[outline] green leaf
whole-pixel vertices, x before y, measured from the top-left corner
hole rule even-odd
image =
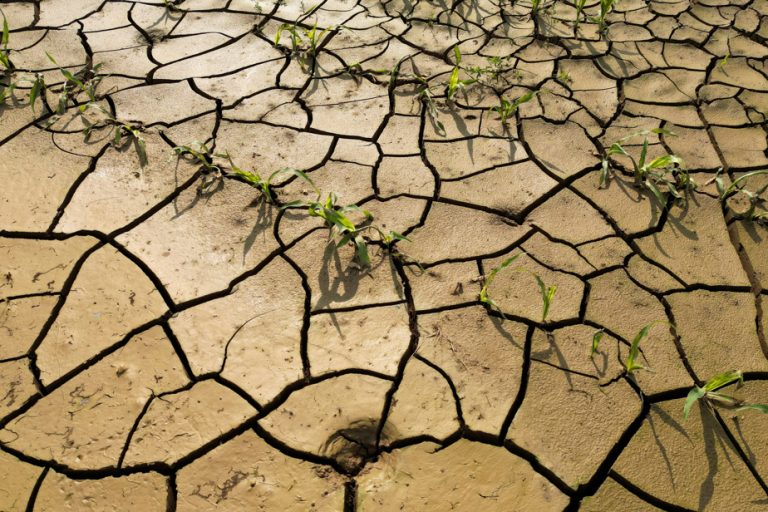
[[[713,377],[705,383],[704,390],[707,392],[717,391],[719,389],[736,382],[743,386],[743,373],[738,370],[729,370]]]
[[[601,188],[605,188],[609,177],[610,165],[608,158],[603,158],[601,166],[600,177],[598,186]]]
[[[691,389],[687,396],[684,407],[684,418],[687,419],[689,415],[691,409],[694,403],[700,399],[705,396],[706,392],[703,388],[695,387]]]
[[[139,155],[140,166],[143,167],[148,163],[148,159],[146,151],[146,145],[145,140],[141,137],[134,133],[133,135],[136,147],[137,154]]]
[[[601,328],[593,334],[592,341],[590,356],[593,356],[598,350],[600,342],[604,336],[604,332]]]
[[[542,321],[545,321],[549,311],[552,300],[556,291],[556,286],[547,287],[539,275],[533,274],[534,277],[539,287],[542,298],[543,304],[543,308]]]
[[[659,205],[662,210],[666,205],[667,201],[665,196],[651,180],[645,178],[644,182],[646,186],[652,193],[657,201]]]
[[[764,414],[768,414],[768,405],[760,404],[746,404],[739,407],[735,411],[740,412],[746,410],[755,410]]]
[[[318,188],[311,179],[306,173],[297,169],[291,168],[282,168],[272,173],[267,180],[267,183],[271,185],[272,180],[279,175],[284,174],[292,174],[307,182],[312,187],[319,197],[322,194]]]
[[[371,263],[368,251],[367,246],[364,239],[360,234],[355,237],[355,242],[357,253],[357,257],[360,264],[365,267],[369,267]]]
[[[239,169],[235,169],[233,174],[241,178],[247,182],[251,185],[255,187],[260,188],[263,182],[260,176],[252,172]]]
[[[754,176],[768,174],[768,169],[764,170],[760,170],[749,172],[741,176],[735,180],[733,182],[727,189],[724,194],[721,194],[721,199],[729,196],[733,193],[734,189],[738,188],[739,184],[744,181]]]
[[[648,337],[650,330],[657,322],[652,322],[642,327],[631,343],[628,356],[625,364],[627,373],[630,374],[636,370],[647,369],[638,363],[637,362],[640,353],[639,346],[641,341],[647,337]]]
[[[646,137],[643,142],[642,148],[639,160],[639,167],[643,167],[646,159],[648,146],[648,141]]]
[[[512,264],[516,260],[525,253],[518,253],[504,260],[499,266],[492,269],[486,278],[480,293],[480,301],[487,304],[496,306],[496,303],[491,300],[488,295],[488,289],[493,280],[498,272]]]
[[[3,19],[2,36],[0,39],[0,43],[3,47],[3,49],[7,49],[7,46],[9,42],[9,26],[6,18],[3,13]]]
[[[35,113],[35,102],[42,90],[44,86],[43,79],[39,76],[37,76],[30,91],[29,96],[29,102],[32,109],[33,113]]]
[[[457,67],[460,65],[462,57],[460,50],[458,45],[455,45],[453,49],[455,58],[455,66]]]

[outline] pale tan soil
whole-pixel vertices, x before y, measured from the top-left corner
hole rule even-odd
[[[727,187],[742,175],[768,167],[768,2],[764,0],[619,0],[599,31],[597,2],[588,2],[577,29],[574,3],[547,0],[533,16],[530,0],[320,0],[179,0],[173,1],[20,0],[0,5],[8,23],[10,72],[0,68],[0,84],[17,83],[0,112],[0,511],[334,511],[755,511],[768,509],[768,415],[698,403],[685,420],[682,407],[689,389],[730,368],[744,371],[745,387],[725,390],[750,403],[768,403],[768,226],[739,217],[750,209],[745,193],[720,202],[715,176]],[[371,212],[374,226],[408,236],[390,251],[368,230],[371,268],[361,266],[350,243],[336,249],[323,223],[300,208],[280,209],[290,201],[315,199],[314,187],[289,173],[274,177],[275,205],[241,181],[223,178],[200,190],[199,185],[217,174],[189,155],[177,159],[173,146],[202,144],[264,178],[284,166],[304,171],[322,192]],[[662,205],[628,173],[632,159],[615,155],[611,180],[599,187],[600,163],[610,145],[638,131],[660,128],[675,133],[648,136],[648,159],[674,153],[684,160],[698,186],[684,205]],[[101,66],[94,101],[70,82],[64,112],[56,113],[65,77],[45,52],[70,73]],[[647,369],[626,372],[631,342],[643,325],[654,323],[636,361]],[[447,84],[454,68],[454,45],[461,50],[460,80],[479,79],[448,99]],[[295,23],[302,40],[316,23],[317,52],[292,51],[290,29]],[[526,254],[497,274],[487,290],[497,309],[479,302],[484,279],[509,256]],[[491,107],[539,91],[504,121]],[[118,145],[110,118],[141,135],[146,164],[126,128]],[[557,289],[546,319],[536,276]],[[621,143],[636,160],[643,148],[642,136]],[[30,91],[35,75],[47,84],[30,109]],[[745,182],[752,192],[768,184],[764,174]],[[596,331],[604,333],[594,354],[590,349]],[[208,163],[230,168],[218,155]]]

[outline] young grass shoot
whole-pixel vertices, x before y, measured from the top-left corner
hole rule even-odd
[[[711,410],[717,407],[721,407],[734,410],[737,412],[748,410],[754,410],[768,415],[768,405],[760,404],[747,403],[742,400],[720,392],[721,389],[726,387],[735,383],[737,389],[741,388],[744,384],[743,373],[738,370],[729,370],[713,377],[706,382],[703,387],[695,386],[691,389],[687,396],[684,406],[684,417],[687,419],[694,404],[700,401]]]

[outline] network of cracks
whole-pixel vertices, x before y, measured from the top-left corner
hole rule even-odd
[[[0,122],[0,509],[10,511],[113,510],[521,511],[764,510],[768,507],[768,418],[756,412],[716,408],[701,400],[685,419],[682,408],[689,389],[728,369],[742,370],[746,382],[737,395],[748,402],[768,402],[767,228],[723,198],[715,177],[727,184],[768,165],[768,3],[764,0],[620,0],[601,16],[598,2],[471,0],[319,0],[313,4],[242,0],[127,1],[0,1],[8,26]],[[272,203],[242,180],[217,179],[226,151],[239,168],[267,175],[285,166],[303,171],[321,192],[370,211],[377,227],[407,236],[393,247],[370,239],[370,266],[361,264],[351,243],[336,248],[322,219],[282,204],[315,199],[314,186],[291,173],[275,177]],[[631,177],[629,159],[616,157],[608,184],[599,184],[603,157],[614,142],[622,141],[629,155],[679,156],[698,187],[664,204]],[[498,311],[477,298],[489,272],[515,253],[520,259],[496,276],[491,289]],[[628,373],[625,363],[638,330],[658,321],[640,347],[643,369]],[[545,320],[534,274],[557,290]],[[757,173],[747,181],[752,191],[768,185],[768,176]],[[199,150],[201,158],[172,152],[181,145]],[[604,333],[596,352],[590,348],[596,331]]]

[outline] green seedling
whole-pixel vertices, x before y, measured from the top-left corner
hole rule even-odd
[[[717,65],[719,69],[723,70],[724,68],[727,64],[730,57],[730,52],[727,52],[725,56],[721,59],[719,61]]]
[[[719,406],[731,409],[735,409],[738,412],[746,410],[755,410],[768,415],[768,405],[746,403],[742,400],[736,398],[719,392],[719,390],[736,382],[736,390],[744,385],[743,374],[740,370],[730,370],[717,375],[706,382],[703,387],[695,386],[688,394],[684,406],[684,417],[687,419],[694,404],[701,399],[709,407]]]
[[[338,198],[336,194],[331,191],[325,201],[320,201],[320,194],[316,201],[305,202],[301,201],[295,201],[285,204],[282,209],[306,205],[308,214],[312,217],[318,217],[324,220],[326,225],[329,229],[331,238],[335,243],[335,248],[338,249],[350,243],[355,246],[355,257],[360,266],[364,268],[372,266],[368,248],[369,241],[363,236],[366,232],[373,232],[379,235],[380,241],[384,243],[387,248],[391,249],[393,244],[398,241],[409,241],[405,236],[393,231],[385,232],[373,224],[374,216],[367,210],[363,209],[356,205],[341,206],[337,204]],[[359,225],[355,224],[349,216],[350,213],[358,213],[364,217],[363,223]]]
[[[762,204],[765,200],[762,195],[768,190],[768,181],[766,184],[755,191],[751,191],[745,188],[746,183],[750,178],[761,175],[768,175],[768,170],[761,170],[749,172],[736,179],[727,187],[725,186],[721,175],[723,171],[721,167],[717,172],[714,178],[707,183],[714,181],[721,201],[725,202],[732,197],[739,195],[745,196],[748,200],[749,206],[746,212],[737,214],[737,217],[751,221],[763,221],[768,220],[768,211],[762,212],[757,212],[757,207]]]
[[[557,75],[556,78],[557,81],[565,85],[568,85],[572,83],[572,79],[567,71],[563,70],[560,70]]]
[[[575,6],[576,10],[574,26],[577,28],[581,20],[584,8],[585,8],[587,0],[576,0]]]
[[[654,321],[642,327],[640,330],[631,342],[629,352],[625,364],[626,373],[631,375],[638,370],[646,370],[650,371],[650,369],[642,365],[637,362],[640,355],[640,343],[649,336],[651,328],[655,325],[669,323],[664,321]]]
[[[505,315],[496,301],[489,296],[489,287],[499,272],[509,266],[525,253],[519,253],[506,259],[498,266],[492,269],[489,274],[485,277],[479,296],[480,302],[496,310],[506,319]],[[546,321],[554,295],[556,291],[556,286],[546,286],[542,279],[538,275],[523,268],[517,270],[529,273],[534,277],[539,287],[543,303],[542,314],[542,322]]]
[[[509,101],[506,97],[502,96],[500,99],[500,105],[496,107],[491,107],[490,111],[498,114],[502,123],[506,124],[508,119],[512,117],[517,111],[521,105],[530,101],[539,93],[538,89],[527,93],[512,101]]]
[[[477,82],[477,79],[472,79],[464,80],[460,79],[460,65],[462,57],[458,44],[453,48],[455,59],[455,63],[447,85],[447,98],[452,101],[458,91],[465,91],[466,87]]]
[[[600,9],[599,13],[597,17],[590,17],[589,20],[598,23],[600,31],[603,32],[607,29],[606,17],[611,13],[613,9],[618,0],[600,0]]]
[[[591,347],[590,356],[594,356],[594,354],[599,350],[599,345],[604,335],[604,329],[599,329],[593,334]]]
[[[541,1],[542,0],[531,0],[531,6],[532,4],[531,13],[532,16],[539,12]]]
[[[29,103],[32,110],[33,114],[36,114],[35,109],[35,103],[38,97],[45,92],[46,88],[45,82],[42,74],[36,73],[31,86],[28,98]]]
[[[497,56],[490,57],[486,57],[487,65],[483,67],[477,66],[466,68],[467,73],[479,82],[480,82],[482,77],[489,76],[494,81],[498,81],[503,73],[510,69],[506,62],[512,57],[510,56],[503,57]]]
[[[82,93],[86,94],[89,103],[94,103],[97,99],[96,90],[103,77],[98,74],[102,64],[98,64],[92,67],[85,66],[74,74],[68,70],[61,67],[50,53],[46,52],[47,57],[52,63],[58,67],[59,71],[65,80],[60,94],[56,114],[61,115],[66,111],[68,102],[71,100],[74,104],[78,93]],[[86,104],[79,107],[82,114],[88,107]]]
[[[140,161],[140,166],[143,167],[147,165],[148,161],[146,150],[146,143],[139,128],[127,123],[122,123],[118,122],[115,126],[112,141],[113,146],[122,148],[124,135],[134,145]]]
[[[328,33],[336,28],[333,26],[323,29],[318,32],[317,21],[310,29],[298,26],[298,22],[293,23],[285,23],[280,26],[274,40],[274,46],[279,45],[283,33],[287,32],[290,36],[291,46],[292,53],[315,56],[320,45]]]
[[[217,165],[213,163],[213,156],[210,149],[205,143],[195,141],[190,145],[182,145],[174,147],[173,150],[177,157],[181,157],[185,155],[191,156],[200,166],[202,172],[201,181],[198,187],[198,194],[207,191],[212,185],[223,177],[222,169]]]
[[[12,64],[10,60],[10,51],[8,47],[9,41],[9,26],[5,15],[0,11],[3,17],[2,34],[0,37],[0,63],[6,72],[12,70]]]
[[[599,187],[604,188],[607,184],[611,170],[610,157],[616,155],[622,155],[628,157],[633,165],[632,172],[637,188],[645,188],[649,190],[662,208],[667,205],[667,194],[673,196],[678,204],[685,204],[687,192],[697,187],[685,168],[685,164],[681,157],[671,154],[664,155],[651,160],[647,160],[648,142],[648,137],[650,133],[674,136],[672,132],[662,129],[654,129],[649,131],[643,130],[625,137],[611,145],[602,161]],[[636,136],[643,136],[644,138],[640,155],[637,161],[622,145]]]
[[[439,119],[439,115],[431,88],[426,78],[416,75],[416,80],[420,82],[421,86],[418,92],[418,96],[420,100],[424,105],[427,114],[437,128],[439,133],[444,134],[445,132],[445,128],[443,124]]]
[[[292,174],[302,179],[311,185],[319,196],[320,192],[306,173],[292,168],[283,168],[276,171],[269,175],[267,179],[263,179],[258,173],[244,170],[235,165],[229,153],[225,152],[216,156],[225,158],[229,161],[230,167],[229,171],[224,173],[224,177],[232,177],[244,182],[260,190],[267,203],[273,204],[275,200],[274,193],[271,188],[272,181],[278,176],[285,174]]]

